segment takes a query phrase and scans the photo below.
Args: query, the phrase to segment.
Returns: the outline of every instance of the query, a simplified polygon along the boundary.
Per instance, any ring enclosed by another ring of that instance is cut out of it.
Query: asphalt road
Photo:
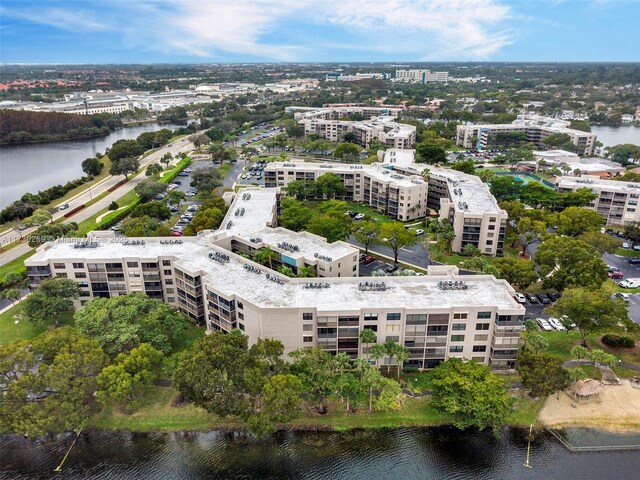
[[[419,242],[413,245],[401,248],[398,253],[398,262],[412,264],[425,269],[429,266],[428,254],[425,249],[422,241],[423,237],[419,237]],[[394,255],[391,248],[381,245],[377,245],[369,249],[372,252],[381,254],[393,259]],[[356,241],[355,237],[351,236],[347,241],[352,244],[364,248],[363,245]]]
[[[134,189],[139,182],[148,178],[142,172],[97,202],[73,215],[63,222],[67,223],[72,221],[79,223],[93,216],[108,206],[112,201],[117,200],[126,193]],[[191,151],[193,146],[186,137],[167,146],[161,148],[139,161],[141,167],[158,162],[165,153],[170,152],[176,157],[178,153]],[[99,195],[123,179],[120,175],[115,177],[110,176],[99,184],[69,200],[70,209],[87,202],[92,198]],[[1,254],[0,255],[0,266],[5,264],[25,254],[32,250],[25,242]],[[4,244],[18,240],[19,236],[13,231],[9,230],[0,234],[0,240]],[[38,229],[33,227],[22,231],[22,235],[26,236]],[[53,220],[63,217],[64,211],[53,214]],[[171,165],[175,164],[180,160],[176,158]],[[7,238],[9,241],[2,240]]]

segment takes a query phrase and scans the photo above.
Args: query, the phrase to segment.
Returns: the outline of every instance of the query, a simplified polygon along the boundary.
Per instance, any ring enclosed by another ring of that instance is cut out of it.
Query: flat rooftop
[[[462,210],[471,214],[496,213],[497,215],[505,212],[499,205],[486,184],[481,181],[479,177],[454,170],[441,168],[431,168],[429,174],[434,177],[438,177],[447,181],[449,187],[450,199],[457,210]],[[467,207],[460,206],[461,203]]]
[[[628,193],[640,194],[640,183],[636,182],[631,182],[612,180],[606,180],[593,177],[586,178],[582,177],[561,177],[558,182],[558,188],[595,188]]]
[[[278,190],[275,188],[243,188],[236,194],[222,223],[219,228],[218,232],[225,232],[230,235],[241,236],[248,235],[257,232],[270,225],[274,218],[277,201]]]

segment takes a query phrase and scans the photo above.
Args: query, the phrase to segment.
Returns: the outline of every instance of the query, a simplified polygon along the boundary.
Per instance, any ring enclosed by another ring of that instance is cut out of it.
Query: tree
[[[397,377],[399,380],[401,370],[402,370],[404,362],[410,358],[410,352],[408,348],[400,345],[395,344],[397,345],[395,349],[395,355],[397,363]]]
[[[51,221],[52,216],[51,212],[45,209],[36,209],[32,214],[32,215],[24,219],[23,223],[28,226],[37,226],[39,227]]]
[[[570,288],[565,291],[560,299],[546,309],[551,314],[558,317],[566,316],[574,323],[582,338],[582,345],[586,347],[586,339],[591,333],[615,326],[620,322],[628,320],[628,308],[624,300],[619,298],[612,298],[609,292],[602,290],[596,290],[592,288]]]
[[[512,201],[517,200],[520,196],[523,184],[521,180],[517,179],[512,176],[506,175],[501,176],[494,176],[491,180],[490,190],[493,196],[499,201]]]
[[[328,199],[332,199],[338,197],[343,197],[346,191],[343,183],[341,179],[338,175],[331,173],[327,173],[320,176],[315,182],[318,196]]]
[[[222,185],[222,181],[221,176],[218,170],[213,168],[198,168],[191,175],[191,181],[190,186],[195,187],[198,191],[211,192]]]
[[[499,273],[498,278],[504,279],[509,283],[520,289],[524,289],[538,280],[538,275],[535,270],[535,263],[524,260],[519,260],[515,258],[499,258],[494,261],[494,266],[498,269]]]
[[[451,164],[450,168],[454,170],[461,171],[461,172],[473,175],[476,171],[476,167],[475,163],[471,160],[465,160],[461,161],[457,161]]]
[[[211,142],[211,138],[208,135],[202,134],[191,135],[190,140],[194,145],[196,149]]]
[[[28,236],[28,243],[30,247],[35,248],[50,240],[61,238],[75,237],[79,236],[77,230],[78,226],[74,221],[69,223],[52,223],[41,225],[33,235]]]
[[[188,320],[184,315],[162,302],[148,297],[142,294],[135,293],[109,298],[96,298],[92,300],[74,314],[75,324],[79,331],[88,336],[96,339],[108,355],[114,356],[122,352],[130,351],[143,343],[147,343],[166,354],[171,353],[179,344],[182,338],[182,333],[186,328]]]
[[[288,266],[284,265],[283,265],[278,268],[278,272],[289,277],[293,277],[296,275],[295,274],[292,268]]]
[[[522,348],[522,353],[531,353],[535,354],[540,353],[545,350],[549,347],[549,343],[547,339],[541,335],[533,332],[537,330],[531,330],[524,333],[523,335],[525,342]],[[535,322],[533,322],[533,328],[536,329]]]
[[[215,143],[210,145],[208,150],[211,155],[212,161],[221,163],[226,160],[231,160],[234,156],[235,151],[226,148],[223,144],[219,143]]]
[[[353,143],[349,143],[345,138],[345,143],[341,143],[335,148],[332,155],[336,158],[353,160],[358,158],[361,148]]]
[[[143,154],[145,150],[143,146],[139,144],[136,140],[117,140],[112,146],[107,153],[113,164],[118,163],[121,159],[134,157],[135,158]]]
[[[530,182],[522,187],[520,194],[520,198],[523,203],[537,209],[541,207],[552,208],[561,203],[560,196],[556,191],[537,182]]]
[[[172,156],[171,152],[167,152],[160,158],[159,162],[165,165],[165,168],[170,164],[173,159],[173,154]]]
[[[539,266],[539,273],[545,288],[554,288],[560,291],[570,286],[587,287],[598,289],[607,278],[607,268],[599,253],[594,248],[582,241],[571,237],[565,237],[552,236],[544,241],[537,249],[534,259]]]
[[[339,369],[336,358],[325,351],[318,348],[312,349],[300,349],[292,351],[289,355],[293,360],[291,367],[291,372],[297,376],[302,382],[304,390],[312,401],[322,406],[334,390],[336,375]]]
[[[597,212],[583,208],[577,207],[568,207],[560,213],[549,215],[549,222],[557,227],[556,231],[558,235],[566,235],[576,237],[586,232],[594,230],[599,230],[605,223],[604,218]]]
[[[167,192],[166,201],[168,205],[177,206],[181,205],[180,204],[187,199],[185,192],[177,190],[174,190]]]
[[[587,188],[580,188],[574,191],[568,191],[561,194],[560,200],[563,205],[567,207],[571,206],[576,207],[584,207],[588,205],[597,198],[597,194],[591,190]]]
[[[392,249],[394,254],[394,264],[397,264],[398,254],[399,250],[404,247],[415,244],[417,241],[415,234],[410,230],[404,228],[403,224],[392,222],[394,223],[386,223],[381,226],[380,235],[382,238],[382,244]]]
[[[112,165],[109,171],[110,175],[124,175],[125,179],[129,180],[128,179],[129,174],[134,173],[140,168],[138,159],[133,157],[127,157],[117,160],[112,160]]]
[[[364,328],[361,332],[359,336],[361,343],[365,345],[363,351],[366,355],[368,361],[369,358],[369,344],[375,344],[377,340],[377,334],[372,329],[368,328]]]
[[[451,252],[451,245],[455,237],[455,232],[449,220],[445,218],[446,219],[434,219],[428,223],[427,228],[428,232],[437,236],[439,248],[447,252]]]
[[[475,427],[481,430],[490,427],[496,431],[504,422],[510,411],[512,401],[506,390],[502,379],[490,371],[488,367],[476,362],[455,358],[451,358],[441,364],[432,371],[432,384],[433,394],[430,403],[433,407],[446,413],[451,416],[453,425],[460,429]]]
[[[640,222],[632,222],[624,225],[624,233],[625,237],[632,241],[634,247],[638,243],[640,243]]]
[[[167,236],[171,234],[167,227],[162,224],[159,220],[145,215],[139,217],[127,219],[123,221],[122,232],[126,237],[140,237],[163,236]]]
[[[562,367],[563,360],[554,355],[543,353],[526,353],[518,356],[516,367],[525,388],[529,389],[533,397],[545,397],[555,392],[559,392],[569,386],[570,382],[570,377],[569,372]]]
[[[151,177],[156,179],[159,178],[163,170],[163,167],[159,164],[155,163],[148,166],[145,172],[146,177]]]
[[[300,180],[296,180],[289,183],[285,188],[288,194],[289,195],[298,199],[303,199],[312,198],[316,196],[317,188],[314,181],[310,181]]]
[[[446,151],[440,146],[429,141],[420,142],[416,147],[416,162],[421,163],[436,164],[441,163],[445,163],[447,159]]]
[[[522,217],[518,223],[516,231],[519,234],[522,250],[520,255],[525,256],[527,248],[531,245],[540,241],[547,231],[547,224],[543,221],[533,220],[528,217]]]
[[[16,299],[17,301],[21,296],[21,292],[16,288],[6,288],[1,291],[0,292],[0,298],[9,300],[13,306],[14,303]]]
[[[272,422],[288,422],[300,415],[301,399],[300,395],[303,393],[303,386],[301,381],[295,375],[288,374],[284,375],[274,375],[264,384],[264,412]]]
[[[362,221],[352,227],[352,232],[356,240],[365,247],[365,254],[369,254],[369,249],[380,242],[380,223],[371,221]]]
[[[117,202],[115,201],[113,201],[109,204],[108,209],[108,210],[113,211],[115,211],[119,209],[119,206]]]
[[[10,431],[33,437],[73,430],[82,427],[97,408],[93,395],[96,389],[96,378],[106,362],[106,358],[97,342],[80,335],[71,327],[63,327],[58,329],[46,331],[34,339],[0,345],[0,378],[4,386],[2,398],[0,402],[0,427],[4,431]]]
[[[590,230],[578,236],[578,238],[596,249],[601,255],[607,253],[613,253],[622,246],[622,240],[618,238],[596,230]]]
[[[339,240],[345,240],[349,237],[350,229],[350,220],[348,218],[341,218],[328,214],[314,215],[308,223],[306,229],[310,232],[325,237],[329,243]]]
[[[224,202],[220,197],[213,196],[202,204],[195,214],[193,219],[190,223],[184,230],[184,235],[194,235],[199,231],[218,228],[224,218],[227,208]]]
[[[94,157],[89,157],[82,162],[81,167],[84,173],[90,176],[95,176],[99,175],[104,167],[104,164]]]
[[[131,218],[137,218],[147,216],[159,220],[166,220],[171,217],[171,213],[168,207],[164,203],[157,201],[153,201],[146,203],[137,205],[131,212]]]
[[[555,133],[550,135],[543,139],[543,143],[550,148],[557,148],[571,142],[571,138],[568,134],[562,133]]]
[[[102,403],[114,402],[123,406],[135,405],[153,385],[159,374],[163,358],[163,353],[148,344],[144,343],[127,353],[120,353],[112,364],[104,368],[97,378],[98,391],[97,398]]]
[[[46,323],[54,320],[57,326],[60,314],[70,310],[73,306],[73,300],[79,299],[80,289],[75,281],[64,278],[50,278],[42,281],[38,287],[32,294],[25,298],[22,304],[23,312],[32,323]]]
[[[263,265],[268,266],[273,270],[273,261],[279,259],[279,254],[271,249],[271,248],[267,246],[260,249],[254,254],[254,261]]]
[[[613,161],[625,165],[632,162],[637,162],[640,158],[640,146],[632,144],[621,144],[613,146],[606,149],[606,153],[609,158]]]
[[[262,386],[267,379],[258,365],[254,356],[250,354],[247,337],[238,330],[233,330],[227,334],[216,331],[196,341],[189,350],[183,352],[175,369],[173,379],[175,387],[187,402],[192,402],[210,412],[222,417],[230,415],[238,415],[242,418],[247,418],[251,413],[252,396],[262,390]]]
[[[164,193],[167,188],[167,184],[154,180],[150,179],[146,179],[138,183],[134,188],[135,193],[140,197],[143,202],[146,202],[154,198],[158,195]]]
[[[291,198],[284,198],[282,201],[282,213],[278,220],[283,227],[298,232],[307,228],[307,226],[313,217],[313,211],[305,206],[300,202]]]

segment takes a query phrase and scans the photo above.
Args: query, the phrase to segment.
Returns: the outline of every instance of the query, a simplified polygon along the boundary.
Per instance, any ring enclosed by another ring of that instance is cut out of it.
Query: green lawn
[[[367,206],[359,203],[353,202],[348,202],[348,209],[364,214],[372,219],[381,223],[391,223],[396,221],[391,219],[382,213],[378,212]],[[311,209],[315,209],[319,204],[324,203],[324,200],[303,200],[304,205]],[[416,222],[412,221],[414,223]]]
[[[0,344],[6,344],[17,340],[30,339],[35,337],[46,330],[48,326],[43,324],[35,325],[23,317],[22,313],[22,309],[19,304],[0,314]],[[69,325],[73,324],[73,311],[63,313],[58,320],[60,324]]]
[[[640,257],[640,251],[637,251],[632,249],[618,248],[615,252],[616,255],[619,255],[625,257]]]
[[[0,278],[3,278],[6,274],[11,273],[22,273],[26,271],[26,269],[24,265],[24,261],[35,253],[35,249],[28,252],[12,261],[0,266]]]

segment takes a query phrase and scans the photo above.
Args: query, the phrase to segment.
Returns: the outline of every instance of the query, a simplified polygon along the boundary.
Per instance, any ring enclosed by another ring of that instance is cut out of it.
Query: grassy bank
[[[0,278],[2,278],[9,273],[17,273],[21,274],[26,271],[26,267],[24,265],[24,261],[35,253],[35,250],[32,250],[19,257],[12,261],[0,266]]]
[[[204,431],[218,429],[235,429],[242,428],[242,422],[233,418],[220,418],[192,405],[172,406],[177,393],[172,387],[155,387],[148,395],[146,404],[137,411],[127,414],[116,408],[111,407],[104,409],[90,420],[88,426],[98,428],[113,430],[147,431]],[[321,415],[307,411],[289,424],[281,426],[287,429],[311,429],[343,430],[367,428],[412,427],[425,427],[449,424],[451,419],[446,415],[431,407],[427,398],[407,397],[402,412],[346,412],[343,405],[339,402],[330,403],[328,415]],[[518,396],[515,401],[516,409],[507,420],[510,425],[526,426],[534,422],[543,400],[535,401],[525,396]]]
[[[40,324],[35,325],[26,319],[22,313],[22,306],[19,304],[0,314],[0,344],[5,344],[20,340],[28,340],[34,338],[48,329],[48,325]],[[73,323],[73,311],[62,313],[58,319],[59,324],[64,325],[69,325]]]

